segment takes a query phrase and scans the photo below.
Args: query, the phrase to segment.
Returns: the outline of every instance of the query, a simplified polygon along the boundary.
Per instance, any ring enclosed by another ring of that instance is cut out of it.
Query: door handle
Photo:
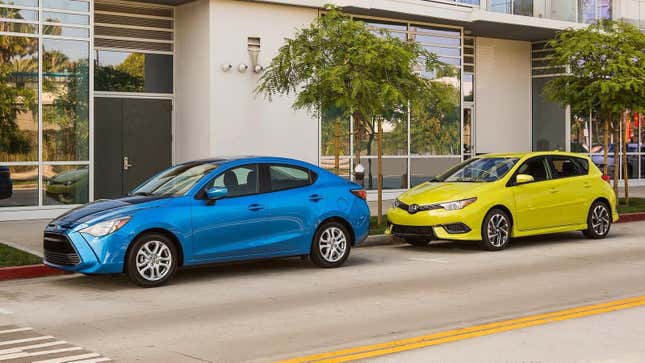
[[[123,170],[126,171],[131,167],[134,166],[128,162],[130,161],[129,160],[127,156],[124,156],[123,161]]]
[[[310,201],[317,202],[325,198],[317,194],[314,194],[309,197],[309,199]]]
[[[591,183],[587,182],[585,184],[584,182],[584,187],[586,188],[590,188],[592,186]]]
[[[552,188],[548,191],[550,191],[550,193],[554,193],[558,192],[558,189],[556,188]]]
[[[248,208],[248,210],[253,211],[259,211],[264,209],[264,206],[257,204],[251,204]]]

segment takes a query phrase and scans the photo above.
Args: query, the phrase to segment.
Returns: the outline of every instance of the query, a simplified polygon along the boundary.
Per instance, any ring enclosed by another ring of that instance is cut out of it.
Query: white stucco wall
[[[174,132],[175,162],[180,162],[209,156],[211,152],[209,102],[210,104],[210,91],[209,76],[212,71],[209,58],[209,0],[199,0],[175,8],[175,55],[174,59],[175,67],[175,128]]]
[[[284,38],[292,35],[297,28],[307,26],[318,14],[317,9],[263,3],[226,0],[210,0],[210,55],[211,62],[210,85],[211,89],[210,98],[211,139],[210,152],[215,155],[248,154],[285,156],[293,157],[315,163],[318,162],[318,120],[304,111],[294,111],[291,107],[293,99],[286,97],[275,98],[271,103],[253,94],[259,76],[250,69],[241,74],[236,67],[241,63],[252,64],[247,47],[247,37],[261,37],[260,65],[267,65],[283,43]],[[221,70],[221,63],[234,65],[228,73]]]
[[[531,44],[527,42],[477,37],[476,42],[476,79],[475,83],[476,101],[476,127],[476,151],[480,153],[503,152],[519,152],[531,150]]]

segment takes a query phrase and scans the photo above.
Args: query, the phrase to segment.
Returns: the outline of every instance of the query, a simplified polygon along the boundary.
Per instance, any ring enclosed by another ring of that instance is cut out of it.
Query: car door
[[[316,223],[316,217],[325,204],[326,193],[316,189],[312,184],[315,180],[315,173],[304,167],[288,164],[263,164],[263,172],[265,173],[269,188],[269,193],[273,201],[271,211],[270,245],[276,250],[305,252],[309,250],[313,233]]]
[[[559,195],[551,177],[547,159],[543,156],[538,156],[527,160],[518,168],[511,180],[511,186],[515,202],[515,213],[514,220],[519,230],[532,230],[553,227],[559,223],[560,216],[560,212],[557,208]],[[516,184],[512,183],[518,174],[526,174],[530,175],[534,178],[533,182],[522,184]]]
[[[270,205],[266,195],[260,193],[259,180],[259,167],[256,163],[229,168],[208,182],[205,189],[212,187],[228,187],[228,194],[224,197],[213,202],[206,199],[203,191],[197,195],[192,208],[193,240],[193,255],[196,260],[207,261],[229,260],[235,258],[252,257],[265,252],[264,242],[269,236],[266,226],[270,211]]]
[[[588,189],[592,186],[591,181],[587,175],[588,169],[585,171],[583,165],[575,160],[575,157],[555,155],[548,158],[554,185],[558,190],[557,207],[561,212],[561,217],[559,225],[585,224],[588,206],[586,201],[588,198]]]

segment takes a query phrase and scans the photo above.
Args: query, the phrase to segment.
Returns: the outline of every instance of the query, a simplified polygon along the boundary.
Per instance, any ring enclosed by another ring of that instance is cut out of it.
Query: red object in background
[[[634,125],[635,128],[639,128],[640,122],[640,115],[637,111],[635,114],[634,112],[634,117],[633,121]]]

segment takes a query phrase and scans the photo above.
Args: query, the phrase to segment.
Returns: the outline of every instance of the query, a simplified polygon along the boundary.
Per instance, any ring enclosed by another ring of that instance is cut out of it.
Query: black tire
[[[492,208],[486,215],[483,221],[481,229],[482,238],[481,245],[482,248],[489,251],[497,251],[505,249],[509,245],[512,228],[512,221],[508,213],[501,209],[497,208]]]
[[[155,233],[148,233],[137,238],[133,243],[126,258],[126,273],[132,282],[142,287],[156,287],[164,285],[172,278],[176,271],[178,264],[179,255],[175,242],[163,234]],[[138,260],[140,268],[137,267]]]
[[[590,239],[602,239],[607,236],[611,228],[612,218],[611,208],[603,201],[595,201],[591,206],[588,212],[587,223],[587,229],[582,232],[584,236]]]
[[[408,236],[404,237],[399,237],[401,238],[407,243],[413,246],[420,247],[425,247],[429,245],[431,241],[431,238],[427,237],[419,236]]]
[[[336,222],[327,222],[319,227],[313,239],[309,256],[311,261],[317,266],[323,268],[336,268],[342,266],[349,256],[352,243],[351,236],[347,229],[343,224]]]

